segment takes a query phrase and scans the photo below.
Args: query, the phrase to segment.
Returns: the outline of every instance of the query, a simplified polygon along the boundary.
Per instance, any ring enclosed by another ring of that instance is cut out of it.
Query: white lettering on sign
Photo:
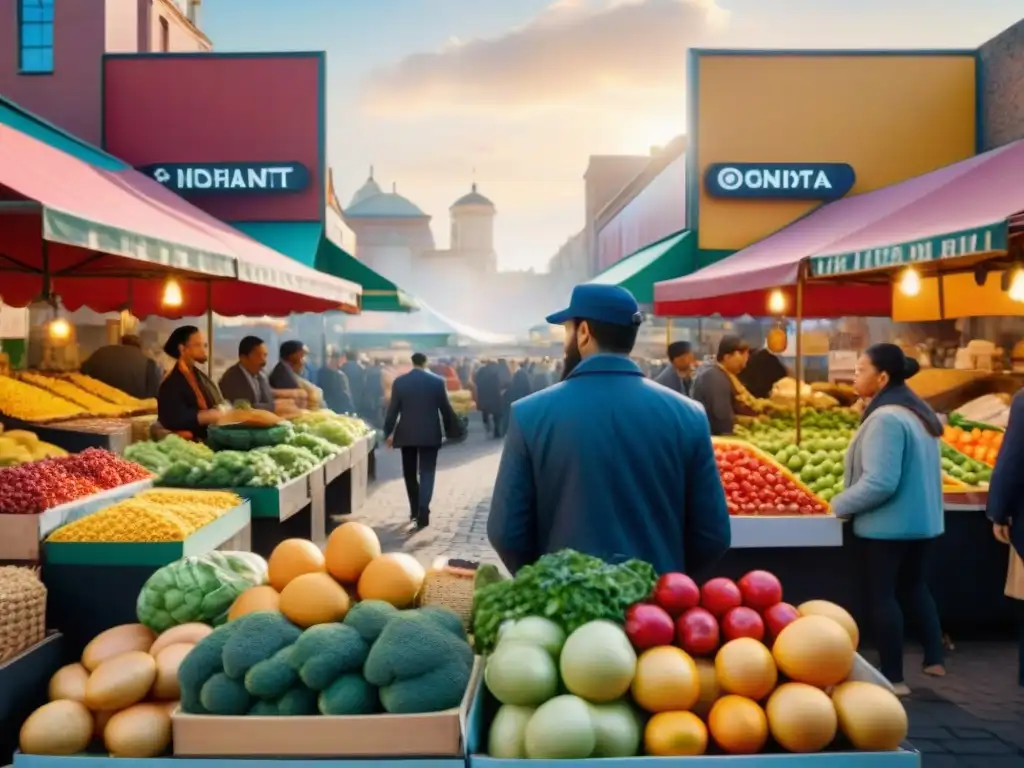
[[[833,186],[824,170],[771,168],[754,168],[744,171],[731,167],[724,167],[717,174],[717,184],[725,191],[736,191],[743,188],[754,190],[831,190]]]
[[[970,231],[949,237],[932,239],[877,248],[834,256],[820,257],[812,260],[812,272],[817,275],[832,275],[953,258],[992,251],[994,247],[992,229]]]
[[[242,190],[255,189],[289,189],[290,177],[294,171],[294,167],[282,166],[281,167],[239,168],[216,168],[212,169],[183,167],[175,169],[175,187],[182,190],[193,189],[199,190],[232,189]],[[164,184],[172,178],[165,169],[161,168],[154,171],[154,178]]]

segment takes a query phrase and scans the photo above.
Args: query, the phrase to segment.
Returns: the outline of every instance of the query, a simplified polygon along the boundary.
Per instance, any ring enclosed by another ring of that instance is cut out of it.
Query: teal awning
[[[255,239],[303,263],[329,275],[362,285],[361,310],[379,312],[411,312],[417,309],[417,302],[394,283],[361,262],[332,241],[325,234],[321,224],[314,222],[237,222],[233,225]]]
[[[617,285],[625,288],[631,292],[640,304],[654,304],[654,284],[660,281],[669,280],[684,276],[696,270],[696,239],[690,230],[683,230],[645,247],[622,259],[590,280],[591,284]]]

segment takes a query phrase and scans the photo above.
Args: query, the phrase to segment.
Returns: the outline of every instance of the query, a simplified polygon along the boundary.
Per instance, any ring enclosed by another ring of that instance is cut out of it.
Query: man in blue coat
[[[547,323],[565,325],[565,370],[562,382],[513,404],[488,522],[489,541],[511,573],[547,554],[567,547],[610,561],[638,558],[652,564],[659,573],[680,571],[700,575],[730,548],[731,531],[724,493],[716,465],[707,417],[700,405],[644,377],[638,366],[629,359],[643,317],[633,296],[618,286],[583,284],[574,289],[569,308],[548,317]]]

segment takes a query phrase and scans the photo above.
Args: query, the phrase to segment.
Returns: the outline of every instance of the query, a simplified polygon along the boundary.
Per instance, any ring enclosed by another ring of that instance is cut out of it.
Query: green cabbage
[[[140,592],[136,608],[138,621],[158,633],[180,624],[199,622],[216,626],[226,621],[227,613],[236,598],[248,588],[266,583],[268,563],[259,556],[248,552],[215,551],[199,556],[190,556],[161,567],[146,582]]]

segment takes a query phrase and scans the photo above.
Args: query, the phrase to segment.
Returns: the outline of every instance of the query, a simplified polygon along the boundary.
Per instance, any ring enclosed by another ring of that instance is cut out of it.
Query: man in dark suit
[[[388,446],[401,448],[403,474],[410,505],[410,516],[419,531],[429,525],[430,505],[434,487],[438,451],[442,444],[442,422],[445,434],[452,440],[461,436],[461,427],[448,398],[445,380],[426,369],[427,357],[420,352],[412,356],[413,370],[395,379],[384,426],[384,432]]]
[[[120,345],[109,345],[99,348],[81,366],[82,373],[118,389],[136,398],[142,399],[155,398],[159,390],[163,375],[156,361],[145,354],[142,349],[141,339],[135,335],[127,334],[122,337]]]
[[[677,341],[668,345],[667,352],[669,363],[654,379],[654,381],[688,397],[692,394],[693,372],[695,366],[695,357],[690,343],[685,341]]]
[[[219,385],[222,395],[228,402],[235,403],[242,401],[249,402],[254,409],[275,412],[275,396],[264,369],[267,363],[268,353],[266,345],[259,337],[247,336],[240,341],[238,352],[239,362],[227,369],[220,380]]]

